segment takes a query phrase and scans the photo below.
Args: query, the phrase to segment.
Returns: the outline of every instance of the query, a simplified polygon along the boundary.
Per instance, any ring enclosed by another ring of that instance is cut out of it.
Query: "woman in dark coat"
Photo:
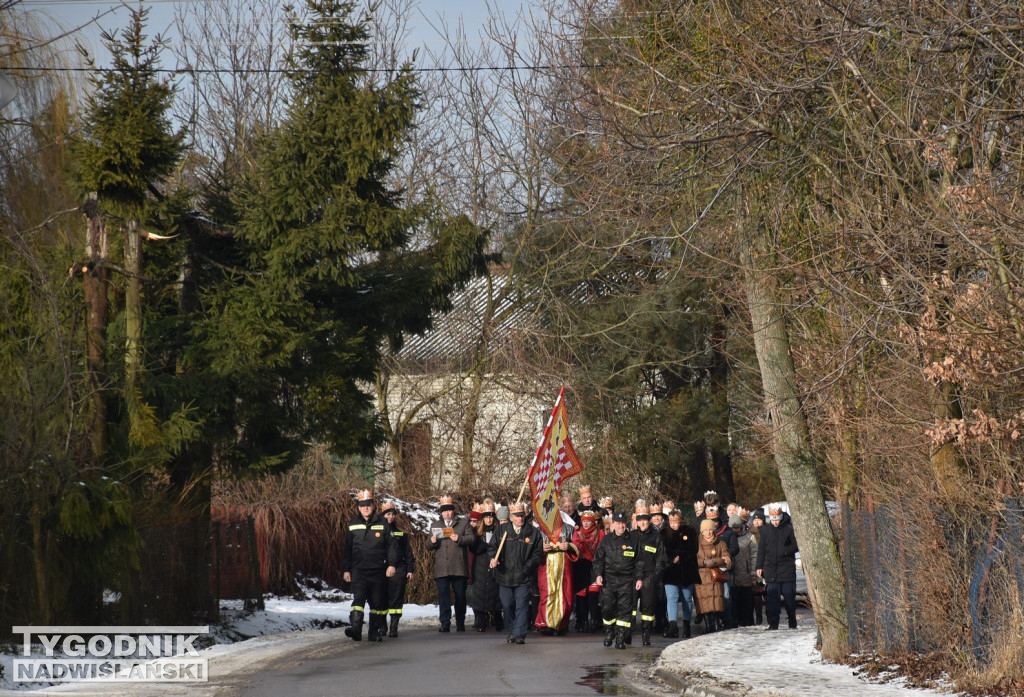
[[[495,508],[493,503],[484,503],[482,507],[481,518],[476,527],[476,538],[471,549],[474,554],[472,581],[472,606],[474,614],[474,629],[479,632],[484,632],[488,626],[494,626],[496,631],[502,631],[504,626],[497,582],[490,565],[494,550],[490,543],[495,533],[496,527]]]
[[[678,613],[679,598],[681,593],[683,605],[683,638],[691,637],[691,622],[693,611],[694,587],[701,582],[697,563],[698,533],[683,517],[680,511],[674,510],[669,514],[668,523],[661,531],[668,565],[663,577],[666,595],[668,624],[663,636],[670,638],[679,638]]]

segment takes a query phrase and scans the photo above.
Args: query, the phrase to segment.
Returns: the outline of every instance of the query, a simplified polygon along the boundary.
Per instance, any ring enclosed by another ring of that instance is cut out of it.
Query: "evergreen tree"
[[[416,116],[420,96],[410,65],[382,80],[366,69],[369,16],[356,16],[356,3],[324,0],[306,2],[306,17],[292,15],[290,29],[295,45],[290,73],[292,96],[282,122],[268,134],[251,176],[235,198],[237,223],[232,244],[221,252],[234,268],[203,299],[214,312],[195,328],[191,368],[208,362],[210,382],[221,386],[209,426],[216,429],[218,463],[235,468],[285,467],[295,462],[310,440],[320,440],[337,452],[370,452],[380,436],[369,390],[386,343],[401,344],[402,333],[426,331],[432,311],[448,309],[451,290],[483,270],[485,233],[463,218],[447,219],[436,216],[428,202],[412,203],[388,181]]]

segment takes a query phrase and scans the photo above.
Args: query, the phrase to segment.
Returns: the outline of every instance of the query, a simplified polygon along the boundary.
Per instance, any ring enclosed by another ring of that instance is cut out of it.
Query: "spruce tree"
[[[204,300],[214,313],[196,329],[193,359],[206,362],[222,389],[213,424],[220,428],[219,464],[238,467],[285,467],[295,462],[309,440],[325,441],[336,453],[371,452],[380,435],[369,391],[385,344],[400,345],[403,333],[427,330],[432,311],[447,309],[451,289],[484,269],[484,233],[463,218],[439,219],[428,203],[412,203],[389,180],[415,118],[420,97],[411,66],[383,76],[367,70],[369,16],[357,15],[355,2],[307,1],[305,16],[292,15],[290,28],[294,46],[290,75],[292,95],[281,121],[267,136],[253,171],[236,200],[237,225],[231,250],[238,274],[228,275]]]

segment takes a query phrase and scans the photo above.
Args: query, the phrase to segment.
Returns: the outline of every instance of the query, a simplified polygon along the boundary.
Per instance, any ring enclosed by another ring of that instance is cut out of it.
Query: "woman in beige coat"
[[[728,569],[732,567],[732,561],[725,542],[718,539],[715,533],[715,521],[705,520],[701,522],[697,560],[701,581],[696,587],[696,611],[702,615],[706,634],[724,626],[725,601],[723,584],[712,580],[712,567]]]

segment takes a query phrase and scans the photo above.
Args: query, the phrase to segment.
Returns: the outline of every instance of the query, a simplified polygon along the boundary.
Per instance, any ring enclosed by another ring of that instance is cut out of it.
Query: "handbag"
[[[711,567],[710,569],[713,582],[718,583],[724,583],[729,582],[730,578],[727,570],[717,567]]]

